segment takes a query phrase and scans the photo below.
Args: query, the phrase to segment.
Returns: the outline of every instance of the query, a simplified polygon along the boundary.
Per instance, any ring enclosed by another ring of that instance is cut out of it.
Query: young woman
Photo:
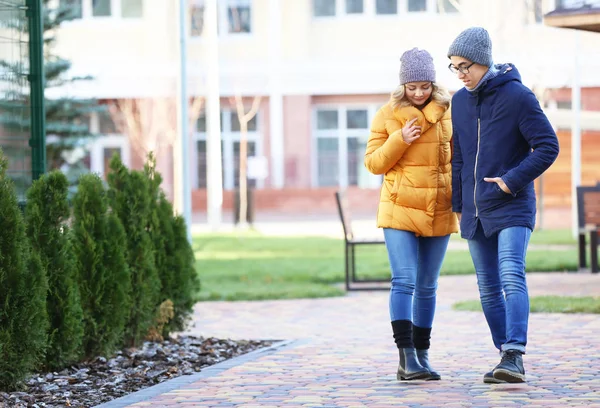
[[[365,165],[371,173],[384,175],[376,224],[383,229],[392,275],[389,307],[394,340],[399,350],[400,360],[397,375],[398,380],[428,379],[438,380],[442,377],[430,367],[428,352],[436,302],[437,281],[448,243],[450,234],[458,231],[457,219],[451,208],[451,150],[452,127],[449,109],[450,94],[436,83],[433,59],[427,51],[415,48],[404,53],[401,58],[400,85],[392,94],[389,102],[378,111],[373,121],[365,156]]]

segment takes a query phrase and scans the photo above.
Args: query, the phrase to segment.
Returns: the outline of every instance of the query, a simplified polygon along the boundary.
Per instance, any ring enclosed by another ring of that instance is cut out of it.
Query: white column
[[[205,0],[205,21],[204,34],[206,38],[207,62],[207,73],[206,77],[207,93],[206,99],[207,123],[207,219],[209,227],[213,230],[217,230],[220,226],[222,221],[222,213],[223,193],[221,163],[221,140],[220,117],[220,96],[219,65],[217,13],[217,0]]]
[[[571,196],[572,232],[574,237],[577,237],[578,227],[578,222],[577,199],[576,189],[581,183],[581,99],[580,76],[581,72],[580,67],[579,55],[580,47],[580,35],[579,31],[575,31],[574,58],[574,64],[572,90],[572,118],[571,141],[571,176],[572,192]]]
[[[269,63],[270,67],[269,78],[270,140],[270,149],[271,163],[270,178],[272,187],[279,189],[283,187],[285,179],[284,152],[283,97],[281,74],[282,45],[281,44],[281,0],[269,0]]]
[[[180,172],[181,180],[181,200],[182,214],[186,222],[187,236],[189,242],[191,243],[191,233],[192,215],[190,175],[190,168],[189,164],[190,156],[189,118],[188,111],[187,74],[187,45],[186,12],[187,0],[180,0],[179,15],[180,21],[179,26],[180,76],[178,83],[179,87],[178,91],[179,95],[179,117],[180,145],[175,147],[180,149],[181,160],[179,163],[175,162],[175,166],[181,166]]]

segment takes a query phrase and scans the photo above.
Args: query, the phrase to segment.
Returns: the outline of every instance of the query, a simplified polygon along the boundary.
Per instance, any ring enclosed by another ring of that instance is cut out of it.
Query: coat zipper
[[[477,168],[478,160],[480,145],[480,118],[478,118],[477,121],[477,149],[475,161],[474,174],[474,202],[476,213],[475,211],[475,216],[477,219],[478,215],[478,210],[476,201],[477,181]]]

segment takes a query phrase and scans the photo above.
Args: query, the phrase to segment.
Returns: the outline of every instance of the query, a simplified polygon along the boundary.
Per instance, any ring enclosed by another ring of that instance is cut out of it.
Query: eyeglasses
[[[459,65],[458,67],[454,66],[451,62],[448,67],[450,71],[454,74],[456,74],[459,72],[461,72],[463,74],[468,74],[469,72],[469,68],[473,66],[475,63],[476,62],[472,62],[472,63],[466,66],[464,65]]]

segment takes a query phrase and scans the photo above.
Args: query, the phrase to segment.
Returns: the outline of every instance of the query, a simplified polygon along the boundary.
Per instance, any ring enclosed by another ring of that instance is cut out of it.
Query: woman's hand
[[[413,118],[412,120],[408,121],[402,129],[402,133],[403,139],[405,143],[410,144],[414,141],[420,137],[421,126],[412,126],[418,118]]]
[[[511,194],[512,195],[511,191],[500,177],[495,177],[491,178],[488,177],[484,178],[484,181],[497,183],[500,189],[507,194]]]

